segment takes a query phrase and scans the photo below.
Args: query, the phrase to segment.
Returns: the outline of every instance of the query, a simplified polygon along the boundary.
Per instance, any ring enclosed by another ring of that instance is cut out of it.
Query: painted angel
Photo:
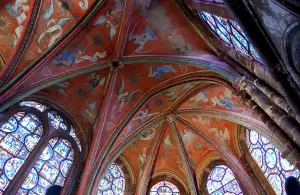
[[[228,129],[225,126],[224,131],[220,130],[216,128],[212,128],[208,129],[209,132],[213,134],[220,140],[223,145],[227,145],[227,141],[231,140],[230,139],[230,137]]]
[[[26,13],[28,12],[30,8],[28,4],[29,4],[29,1],[27,0],[16,0],[14,4],[13,5],[9,4],[6,5],[6,11],[13,17],[17,19],[18,25],[15,29],[14,41],[13,42],[14,46],[16,45],[19,38],[20,37],[24,27],[23,25],[27,17]]]
[[[134,51],[138,53],[139,53],[143,52],[144,46],[148,41],[153,40],[157,40],[157,38],[153,31],[152,30],[148,25],[145,29],[144,33],[137,35],[139,34],[131,35],[130,33],[129,39],[129,41],[134,40],[135,40],[134,43],[140,46]],[[134,30],[133,28],[132,32]]]
[[[173,141],[170,137],[170,135],[166,135],[165,139],[164,140],[164,147],[167,148],[172,148],[172,145]]]
[[[64,95],[64,96],[68,96],[69,94],[68,89],[71,85],[71,83],[67,81],[63,81],[65,82],[61,82],[54,85],[52,87],[56,89],[58,93]]]
[[[147,148],[148,147],[144,147],[143,150],[143,152],[138,154],[138,163],[140,171],[139,177],[140,179],[143,171],[143,169],[144,165],[147,159],[147,154],[146,156]]]
[[[47,48],[50,48],[61,35],[62,35],[63,31],[62,27],[72,18],[63,18],[58,21],[54,19],[51,19],[47,24],[48,29],[44,32],[40,34],[38,39],[37,42],[38,52],[41,53],[42,53],[42,50],[40,49],[41,45],[41,41],[46,37],[50,37],[49,44],[48,42]]]
[[[157,79],[162,77],[167,73],[176,73],[176,70],[170,65],[166,65],[164,66],[159,66],[152,68],[154,67],[150,66],[150,70],[147,76],[150,77],[156,78]]]
[[[109,9],[106,14],[104,17],[104,15],[100,15],[97,19],[95,23],[94,22],[93,27],[95,27],[99,26],[103,24],[105,25],[105,27],[110,29],[110,39],[113,40],[113,39],[116,34],[116,30],[119,26],[119,22],[117,18],[112,15],[112,11],[113,10]]]
[[[131,101],[137,94],[140,90],[136,90],[132,92],[131,93],[128,89],[124,90],[124,79],[122,78],[120,86],[117,89],[118,101],[120,105],[121,108]]]
[[[165,92],[165,94],[169,99],[169,101],[173,101],[176,100],[177,96],[176,92],[177,92],[176,88],[168,90]]]

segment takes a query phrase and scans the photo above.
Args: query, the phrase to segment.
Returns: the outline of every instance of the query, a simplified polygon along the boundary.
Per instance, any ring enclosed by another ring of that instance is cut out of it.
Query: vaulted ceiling
[[[239,74],[230,66],[219,59],[214,49],[209,46],[208,42],[188,19],[174,1],[144,0],[113,0],[105,1],[83,0],[76,1],[66,0],[5,0],[0,3],[0,56],[3,61],[0,80],[0,109],[3,110],[25,97],[32,95],[41,96],[60,105],[74,115],[90,135],[93,135],[92,156],[88,161],[90,170],[99,170],[100,174],[108,164],[120,155],[125,156],[132,166],[136,176],[144,182],[148,181],[153,173],[161,171],[169,171],[180,177],[189,189],[194,191],[196,183],[193,176],[207,157],[217,155],[226,160],[233,158],[237,125],[239,124],[255,129],[267,129],[257,115],[235,98],[232,86],[239,80]],[[140,182],[137,189],[142,193],[145,189]],[[242,169],[239,175],[242,179],[246,171]],[[240,166],[233,159],[233,165]],[[252,188],[250,183],[247,188]]]

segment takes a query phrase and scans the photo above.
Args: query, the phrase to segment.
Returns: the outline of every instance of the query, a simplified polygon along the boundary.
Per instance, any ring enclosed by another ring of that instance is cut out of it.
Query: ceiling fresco
[[[240,103],[232,92],[240,77],[231,66],[220,60],[175,2],[168,0],[136,0],[110,0],[106,1],[86,0],[45,0],[41,1],[23,0],[5,0],[0,2],[0,62],[3,66],[0,79],[4,85],[0,89],[0,111],[4,110],[23,98],[32,95],[45,97],[69,111],[92,137],[91,149],[86,164],[87,170],[82,177],[82,184],[92,184],[110,163],[120,155],[124,156],[132,167],[138,182],[144,172],[149,173],[150,177],[156,172],[168,171],[178,176],[190,187],[193,180],[190,175],[195,175],[207,157],[213,155],[218,155],[237,167],[241,166],[235,161],[230,161],[234,155],[234,141],[236,130],[238,124],[259,129],[267,128],[256,114],[248,107]],[[27,25],[31,26],[32,31],[24,33]],[[38,12],[36,18],[30,18],[34,11]],[[84,187],[80,187],[79,192],[86,194]],[[144,165],[153,161],[153,167]],[[94,172],[99,169],[97,177]],[[36,3],[41,3],[40,9]]]
[[[129,30],[124,54],[125,56],[142,55],[172,55],[195,56],[200,57],[204,56],[213,58],[214,60],[213,54],[202,39],[197,34],[187,19],[182,14],[178,7],[171,1],[160,1],[156,0],[152,1],[150,6],[148,0],[138,0],[133,9],[132,17]]]
[[[58,83],[52,86],[41,91],[43,95],[60,104],[66,107],[75,115],[80,119],[83,124],[88,125],[87,127],[91,127],[94,123],[99,109],[101,105],[105,91],[106,82],[109,72],[108,68],[100,71],[90,73]],[[79,104],[76,102],[80,102]]]
[[[24,1],[23,3],[16,5],[14,1],[9,0],[5,0],[0,2],[0,8],[1,12],[0,19],[1,26],[0,27],[0,53],[1,51],[0,60],[0,72],[4,68],[4,64],[9,60],[14,53],[17,48],[17,45],[20,44],[20,40],[27,26],[30,16],[31,11],[33,7],[34,1]],[[20,10],[18,14],[18,10]]]

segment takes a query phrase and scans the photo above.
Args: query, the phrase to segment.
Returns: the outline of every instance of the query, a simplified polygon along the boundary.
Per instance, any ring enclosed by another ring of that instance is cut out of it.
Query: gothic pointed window
[[[122,171],[118,165],[114,163],[113,162],[105,172],[103,177],[100,181],[97,194],[100,195],[124,195],[125,187],[125,180],[124,175]]]
[[[231,169],[228,167],[224,165],[218,165],[213,168],[210,173],[207,180],[206,187],[209,195],[226,195],[228,194],[241,195],[243,194],[241,189]]]
[[[202,19],[206,22],[219,38],[227,45],[233,48],[241,54],[251,59],[253,59],[257,61],[261,61],[260,57],[259,56],[255,50],[253,46],[248,40],[246,36],[243,32],[240,26],[234,21],[220,17],[221,16],[214,15],[207,12],[200,11],[199,14]],[[221,3],[223,2],[218,2]]]
[[[63,186],[73,164],[78,164],[78,156],[81,149],[80,142],[73,128],[68,121],[61,117],[58,112],[46,106],[33,101],[25,101],[14,107],[12,112],[8,111],[6,113],[13,113],[11,117],[4,121],[0,121],[0,195],[4,193],[13,194],[45,194],[47,188],[55,184]],[[48,127],[53,129],[49,132]],[[25,172],[29,174],[21,175]],[[46,121],[49,125],[44,124]],[[33,161],[34,158],[38,160]]]
[[[170,182],[166,181],[162,181],[158,183],[153,186],[152,187],[150,191],[150,195],[179,195],[180,193],[178,188],[177,187],[177,186]]]
[[[285,188],[285,181],[287,177],[292,176],[296,177],[300,182],[300,171],[291,164],[288,161],[281,157],[281,154],[278,149],[271,144],[267,139],[260,135],[256,132],[252,130],[248,129],[246,133],[247,139],[247,145],[250,153],[253,158],[274,190],[276,194],[282,195],[286,195]]]

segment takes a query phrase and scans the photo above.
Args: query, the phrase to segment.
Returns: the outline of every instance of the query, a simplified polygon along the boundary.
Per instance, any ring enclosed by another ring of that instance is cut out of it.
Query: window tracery
[[[0,195],[4,192],[6,188],[17,172],[21,167],[31,151],[40,139],[43,133],[43,129],[40,121],[35,115],[23,112],[18,112],[12,116],[9,120],[3,123],[0,127]]]
[[[252,157],[255,161],[274,190],[276,194],[286,195],[285,188],[285,181],[287,177],[292,176],[296,177],[300,182],[300,171],[294,166],[288,162],[288,161],[281,157],[281,153],[265,138],[253,130],[247,129],[246,135],[247,139],[247,145],[250,153]]]
[[[209,195],[223,195],[230,194],[241,195],[243,194],[241,189],[231,169],[228,167],[224,165],[218,165],[213,168],[210,173],[207,180],[206,187]]]
[[[248,57],[248,58],[256,60],[261,62],[261,59],[251,43],[248,40],[246,36],[239,25],[234,21],[227,19],[205,12],[200,11],[199,14],[200,16],[210,27],[226,45],[232,47],[241,54]]]
[[[113,162],[105,172],[103,177],[100,181],[97,192],[98,195],[124,195],[125,187],[125,180],[124,175],[122,171],[118,165],[114,163]]]
[[[68,141],[57,137],[51,139],[34,165],[18,192],[18,194],[29,194],[27,193],[45,194],[47,189],[48,188],[53,185],[58,185],[63,186],[65,180],[69,171],[74,160],[74,151]]]
[[[66,121],[55,111],[46,106],[33,101],[25,101],[20,103],[14,114],[7,121],[0,121],[0,195],[7,191],[18,191],[18,194],[45,194],[47,188],[53,184],[63,186],[69,171],[72,165],[75,161],[75,156],[79,155],[77,151],[81,151],[81,145],[73,127]],[[14,177],[18,172],[23,173],[27,170],[31,170],[28,174],[24,176],[23,184],[17,182],[18,178],[14,179]],[[45,121],[48,120],[49,125],[53,124],[54,131],[45,134],[44,126],[41,121]],[[39,111],[32,111],[26,107],[36,108]],[[37,159],[35,163],[31,163],[32,159]],[[50,136],[55,133],[57,137]],[[60,136],[64,134],[64,139]],[[74,142],[72,145],[70,141]],[[40,146],[35,148],[38,144]]]
[[[170,182],[166,181],[162,181],[160,182],[156,183],[158,184],[153,185],[150,191],[150,195],[179,195],[180,193],[178,188],[177,187],[177,186]]]

